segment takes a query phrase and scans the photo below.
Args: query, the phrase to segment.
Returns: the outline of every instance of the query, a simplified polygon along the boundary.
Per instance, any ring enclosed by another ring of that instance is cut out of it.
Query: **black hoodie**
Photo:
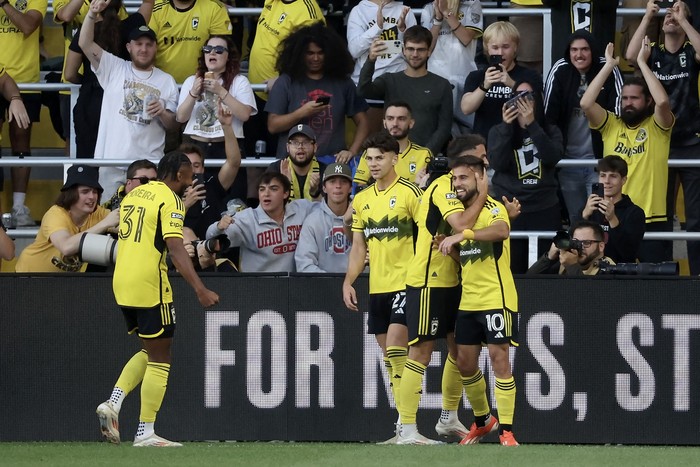
[[[592,63],[586,75],[586,80],[589,84],[602,68],[605,62],[604,56],[595,44],[591,34],[585,30],[580,30],[571,34],[564,50],[564,57],[556,62],[551,69],[545,84],[545,116],[548,122],[557,126],[560,130],[564,139],[564,150],[567,146],[568,126],[574,108],[580,107],[578,93],[581,77],[580,73],[571,62],[569,50],[572,42],[578,39],[583,39],[591,46]],[[602,107],[618,115],[620,114],[621,92],[623,81],[622,76],[617,66],[605,83],[596,101]],[[594,153],[597,159],[604,156],[601,136],[599,132],[591,131]]]

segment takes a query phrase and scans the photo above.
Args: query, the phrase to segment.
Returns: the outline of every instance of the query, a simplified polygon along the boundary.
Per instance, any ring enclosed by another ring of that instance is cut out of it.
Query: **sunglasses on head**
[[[208,54],[209,54],[213,52],[220,55],[224,53],[225,52],[229,52],[227,48],[223,46],[216,46],[206,45],[202,47],[202,49],[203,53]]]
[[[133,177],[129,179],[132,180],[137,180],[143,185],[149,183],[149,181],[155,181],[158,179],[156,178],[151,178],[144,176],[140,176],[142,177]]]

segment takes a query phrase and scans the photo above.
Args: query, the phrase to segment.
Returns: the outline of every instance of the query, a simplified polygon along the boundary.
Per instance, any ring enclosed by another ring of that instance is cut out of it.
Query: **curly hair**
[[[294,80],[302,80],[306,75],[305,56],[309,44],[313,43],[324,51],[324,76],[333,79],[345,79],[349,78],[354,68],[354,61],[344,41],[337,33],[320,22],[311,25],[299,28],[289,35],[280,46],[280,52],[276,64],[277,71],[281,74],[287,74]]]
[[[240,72],[240,53],[230,36],[226,35],[212,35],[207,40],[207,44],[210,39],[217,38],[221,39],[226,42],[226,46],[228,50],[228,59],[226,63],[226,66],[221,76],[223,82],[222,86],[226,89],[229,90],[234,79]],[[206,65],[204,52],[200,50],[200,55],[198,59],[198,67],[196,73],[196,77],[203,77],[208,70]]]

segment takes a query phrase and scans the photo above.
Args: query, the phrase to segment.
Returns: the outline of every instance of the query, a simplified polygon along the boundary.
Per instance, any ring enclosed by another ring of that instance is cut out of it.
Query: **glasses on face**
[[[131,180],[137,180],[139,181],[141,185],[147,184],[150,181],[155,181],[158,179],[154,178],[150,178],[145,176],[140,176],[142,177],[133,177],[128,179]]]
[[[584,248],[588,248],[595,243],[596,244],[602,242],[599,240],[581,240],[575,239],[573,240],[578,240],[582,245]]]
[[[212,53],[212,52],[220,55],[224,53],[225,52],[229,52],[227,48],[223,46],[216,46],[206,45],[202,47],[202,49],[203,53],[208,54]]]
[[[420,54],[427,53],[429,49],[427,48],[423,48],[405,47],[405,51],[409,54],[418,53]]]
[[[294,140],[289,140],[288,143],[290,146],[298,148],[303,147],[310,147],[313,145],[313,141],[303,140],[304,141]]]

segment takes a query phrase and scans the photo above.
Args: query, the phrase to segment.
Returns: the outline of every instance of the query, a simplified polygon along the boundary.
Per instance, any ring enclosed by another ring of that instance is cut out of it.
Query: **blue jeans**
[[[558,170],[558,178],[563,199],[567,209],[569,217],[570,225],[582,219],[582,212],[585,207],[588,197],[591,193],[592,188],[592,184],[598,182],[598,175],[595,171],[594,167],[565,167]]]

